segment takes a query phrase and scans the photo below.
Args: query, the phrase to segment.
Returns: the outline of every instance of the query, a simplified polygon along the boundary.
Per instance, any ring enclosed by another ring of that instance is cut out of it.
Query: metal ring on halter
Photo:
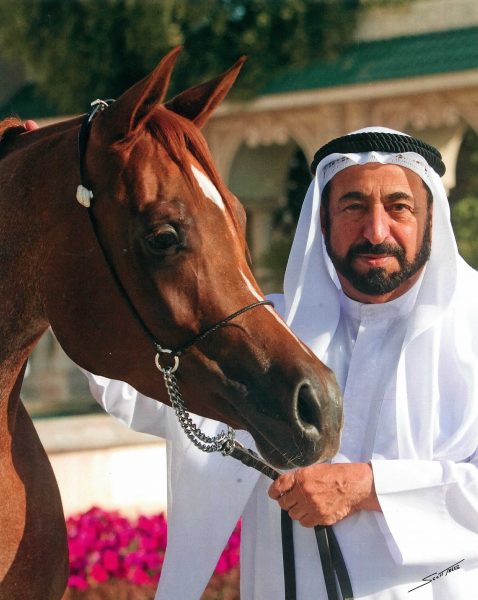
[[[107,108],[110,104],[114,102],[114,99],[109,99],[105,100],[97,99],[90,103],[90,105],[92,108],[88,116],[88,122],[91,122],[95,117],[98,112],[101,112]]]
[[[160,352],[169,354],[173,354],[173,351],[169,349],[163,349],[157,345],[158,352],[155,357],[155,364],[159,371],[163,373],[163,374],[167,372],[170,373],[174,373],[177,369],[179,365],[179,356],[176,354],[174,354],[174,363],[172,367],[164,367],[160,364],[159,359],[159,354]]]

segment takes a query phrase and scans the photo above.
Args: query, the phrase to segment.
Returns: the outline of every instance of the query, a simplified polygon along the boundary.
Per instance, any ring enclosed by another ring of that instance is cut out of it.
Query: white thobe
[[[366,305],[355,302],[341,294],[341,318],[325,360],[334,371],[343,390],[345,422],[340,449],[333,462],[372,462],[378,496],[384,513],[362,511],[339,522],[334,527],[350,575],[355,598],[371,600],[459,600],[478,597],[478,457],[464,457],[464,464],[455,466],[427,461],[401,460],[398,454],[393,389],[395,372],[405,334],[408,314],[413,307],[417,285],[411,291],[392,302]],[[270,481],[261,476],[244,512],[241,557],[241,600],[275,600],[284,596],[280,530],[280,513],[276,503],[266,497]],[[323,600],[327,598],[314,532],[295,522],[294,527],[298,600]],[[428,575],[443,574],[430,583],[423,581]],[[446,569],[457,563],[460,567],[447,573]]]

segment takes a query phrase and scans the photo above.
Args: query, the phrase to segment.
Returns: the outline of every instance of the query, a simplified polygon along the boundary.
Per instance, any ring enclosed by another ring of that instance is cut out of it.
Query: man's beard
[[[350,248],[345,257],[338,256],[331,247],[330,236],[330,225],[328,217],[324,225],[325,232],[324,239],[328,254],[337,272],[349,281],[356,290],[369,295],[381,295],[391,292],[419,271],[429,259],[431,250],[431,212],[429,211],[421,245],[412,262],[407,259],[403,248],[397,245],[385,243],[374,245],[367,241]],[[353,267],[353,259],[360,254],[378,255],[383,254],[396,257],[400,267],[397,271],[389,273],[382,267],[372,267],[366,272],[360,272]]]

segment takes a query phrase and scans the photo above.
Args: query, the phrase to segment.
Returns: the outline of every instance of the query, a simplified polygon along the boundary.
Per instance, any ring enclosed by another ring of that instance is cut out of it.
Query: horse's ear
[[[117,137],[125,137],[138,129],[149,117],[151,113],[165,98],[176,59],[183,47],[176,47],[167,54],[150,74],[135,84],[119,97],[104,113],[103,121],[111,134]]]
[[[200,85],[188,89],[165,103],[165,106],[170,110],[194,122],[198,127],[202,127],[226,96],[236,79],[247,57],[243,56],[228,70],[221,75]]]

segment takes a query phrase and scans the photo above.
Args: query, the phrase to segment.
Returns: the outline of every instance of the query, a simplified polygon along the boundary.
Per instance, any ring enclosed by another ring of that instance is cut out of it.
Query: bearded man
[[[168,547],[156,599],[198,600],[213,570],[219,554],[238,518],[242,515],[241,600],[277,600],[284,597],[280,520],[281,507],[293,518],[298,600],[327,599],[327,594],[312,526],[332,524],[347,566],[355,598],[374,600],[465,600],[477,594],[478,584],[478,313],[478,274],[458,256],[445,190],[439,178],[445,171],[438,151],[417,139],[383,128],[369,128],[334,140],[319,150],[313,165],[315,176],[304,202],[285,275],[284,294],[271,297],[293,331],[334,371],[344,394],[344,425],[340,449],[330,464],[318,464],[283,474],[274,482],[228,458],[201,454],[182,434],[172,410],[138,394],[127,385],[89,374],[92,392],[105,408],[132,428],[168,438],[169,472]],[[213,435],[222,425],[203,418],[199,425]],[[245,433],[242,442],[252,443]]]

